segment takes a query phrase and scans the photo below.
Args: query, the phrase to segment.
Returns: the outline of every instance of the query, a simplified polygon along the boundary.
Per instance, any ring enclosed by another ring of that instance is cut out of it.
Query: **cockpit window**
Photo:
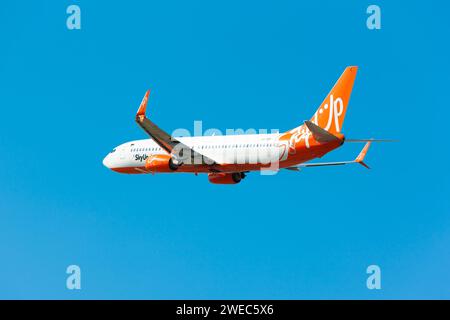
[[[115,147],[110,153],[114,153],[116,151]]]

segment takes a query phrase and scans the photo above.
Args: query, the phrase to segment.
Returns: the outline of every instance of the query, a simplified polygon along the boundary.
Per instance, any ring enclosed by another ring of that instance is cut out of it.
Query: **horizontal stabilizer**
[[[397,142],[397,140],[391,139],[376,139],[370,138],[372,139],[345,139],[345,142],[355,143],[368,142]]]
[[[308,167],[330,166],[346,165],[347,164],[358,163],[367,168],[370,169],[368,165],[364,163],[364,159],[371,144],[371,141],[370,141],[366,143],[366,144],[355,160],[351,161],[330,162],[314,163],[305,163],[295,166],[285,168],[285,169],[293,171],[300,171],[301,168]]]

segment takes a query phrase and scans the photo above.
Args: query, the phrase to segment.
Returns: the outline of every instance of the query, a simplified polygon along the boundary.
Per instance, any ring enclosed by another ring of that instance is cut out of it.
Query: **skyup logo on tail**
[[[335,126],[335,132],[340,132],[340,117],[342,116],[344,109],[344,104],[342,98],[339,97],[335,99],[331,93],[329,103],[325,103],[323,107],[319,108],[316,112],[313,118],[313,123],[320,126],[319,123],[319,115],[321,115],[328,110],[328,114],[329,114],[327,123],[323,129],[329,131],[333,123]]]
[[[348,103],[349,102],[353,86],[357,71],[357,67],[348,67],[341,76],[315,113],[310,121],[316,125],[334,135],[340,134],[344,121]],[[303,146],[310,149],[310,139],[312,134],[306,125],[302,125],[284,134],[280,138],[280,144],[288,145],[289,154],[295,154],[297,148]]]

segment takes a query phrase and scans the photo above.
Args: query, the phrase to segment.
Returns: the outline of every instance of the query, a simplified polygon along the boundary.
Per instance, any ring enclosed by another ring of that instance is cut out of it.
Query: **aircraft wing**
[[[344,165],[349,164],[358,163],[362,165],[368,169],[370,169],[367,164],[363,161],[372,142],[373,141],[368,141],[365,145],[360,153],[356,158],[355,160],[351,161],[330,162],[314,163],[305,163],[290,167],[285,168],[285,169],[295,171],[300,171],[301,168],[308,167],[330,166]]]
[[[216,161],[199,153],[170,135],[161,129],[146,117],[146,111],[150,90],[148,90],[143,99],[136,115],[136,122],[158,145],[169,153],[173,155],[175,159],[186,164],[199,164],[215,165]]]

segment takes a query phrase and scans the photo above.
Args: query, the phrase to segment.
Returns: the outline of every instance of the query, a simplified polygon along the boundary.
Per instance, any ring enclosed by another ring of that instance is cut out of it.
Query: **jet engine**
[[[211,183],[218,184],[236,184],[240,182],[245,176],[245,174],[240,172],[236,172],[234,173],[210,173],[208,174],[208,178]]]
[[[178,169],[179,165],[175,163],[170,155],[166,154],[158,154],[154,155],[150,155],[146,160],[145,166],[146,170],[150,171],[151,172],[170,172],[175,171]]]

